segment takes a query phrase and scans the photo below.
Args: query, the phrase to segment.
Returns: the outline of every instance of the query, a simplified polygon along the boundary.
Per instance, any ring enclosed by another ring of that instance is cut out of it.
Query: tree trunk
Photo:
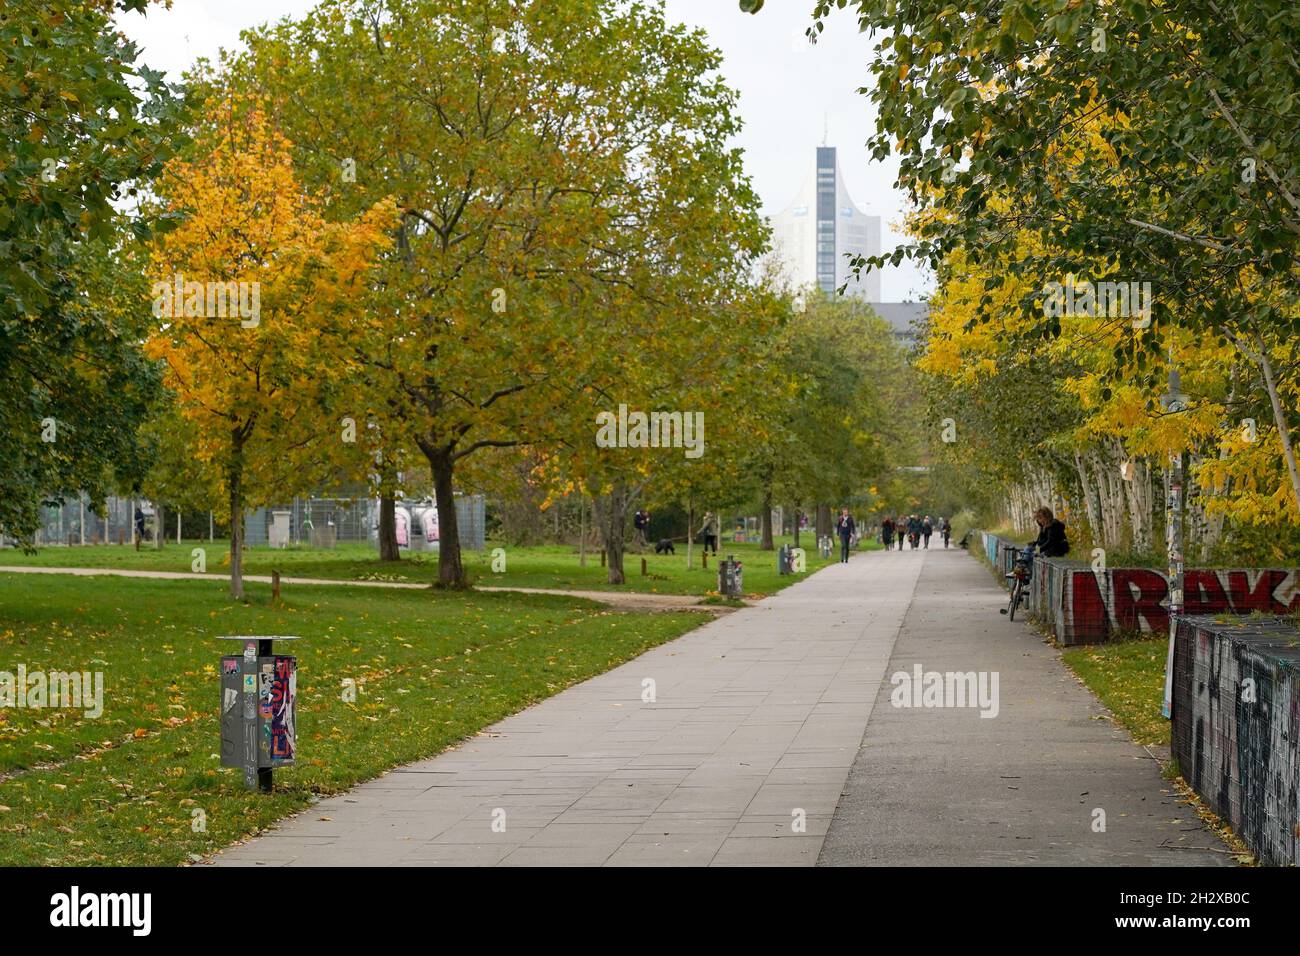
[[[378,534],[379,552],[380,561],[390,562],[400,560],[400,551],[397,539],[395,514],[396,510],[394,496],[390,494],[381,494],[380,505],[380,514]]]
[[[615,483],[610,493],[601,497],[596,509],[599,515],[602,540],[607,560],[607,583],[617,585],[625,583],[624,563],[626,520],[628,497],[625,484],[621,481]]]
[[[819,541],[823,538],[832,536],[833,528],[831,513],[831,506],[828,504],[818,504],[816,507],[816,536]]]
[[[1119,546],[1119,534],[1116,503],[1115,485],[1120,480],[1115,473],[1113,464],[1103,449],[1090,451],[1088,457],[1089,462],[1095,470],[1095,482],[1097,487],[1101,526],[1101,537],[1099,543],[1104,549],[1111,549]]]
[[[422,442],[421,448],[430,464],[439,522],[439,586],[465,589],[469,584],[462,564],[453,487],[454,473],[454,459],[450,448],[428,445]]]
[[[580,567],[586,567],[586,540],[587,536],[586,523],[586,500],[585,491],[580,492],[579,506],[580,512],[579,545]]]
[[[1090,532],[1090,537],[1094,544],[1100,544],[1103,539],[1099,516],[1092,485],[1085,465],[1079,451],[1074,451],[1074,458],[1075,466],[1080,481],[1081,493],[1084,503],[1084,509]]]
[[[230,510],[231,518],[230,579],[230,589],[231,597],[236,600],[244,600],[244,592],[242,574],[242,557],[244,541],[242,480],[242,440],[236,438],[229,471]]]
[[[1300,474],[1290,434],[1290,424],[1281,403],[1266,343],[1261,336],[1259,340],[1259,349],[1258,362],[1270,401],[1275,424],[1281,441],[1285,461],[1297,509],[1300,510]]]
[[[693,566],[694,513],[693,508],[693,496],[688,499],[688,505],[687,514],[688,518],[686,542],[686,564],[687,570],[691,570]]]
[[[792,506],[793,526],[793,546],[797,549],[800,545],[800,533],[801,515],[797,504]]]
[[[761,532],[760,551],[774,551],[772,520],[772,495],[770,487],[765,489],[762,500],[761,507],[760,524]]]
[[[1204,534],[1201,544],[1201,559],[1206,562],[1212,559],[1221,541],[1225,522],[1225,515],[1222,509],[1207,510],[1208,498],[1212,495],[1227,495],[1231,489],[1231,482],[1229,478],[1222,486],[1211,489],[1200,487],[1197,494],[1198,508],[1202,511],[1204,523]],[[1221,451],[1220,458],[1227,454]]]

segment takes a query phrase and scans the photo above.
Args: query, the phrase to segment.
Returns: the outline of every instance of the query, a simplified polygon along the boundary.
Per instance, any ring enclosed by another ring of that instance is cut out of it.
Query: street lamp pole
[[[1171,718],[1172,702],[1172,685],[1177,621],[1184,609],[1184,570],[1183,488],[1184,478],[1181,450],[1170,453],[1170,474],[1166,521],[1167,566],[1169,582],[1169,634],[1162,713],[1165,718]],[[1187,408],[1187,396],[1181,392],[1179,371],[1173,364],[1171,351],[1167,394],[1160,400],[1167,413],[1181,412]]]

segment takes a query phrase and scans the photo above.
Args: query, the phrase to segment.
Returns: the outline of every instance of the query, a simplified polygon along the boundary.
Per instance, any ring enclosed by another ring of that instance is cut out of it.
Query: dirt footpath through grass
[[[700,603],[700,598],[688,595],[524,587],[475,587],[475,591],[550,594],[587,599],[625,610],[648,611],[677,611],[686,610],[716,613],[731,612],[733,607]],[[211,575],[175,572],[96,568],[0,566],[0,573],[77,575],[84,576],[114,576],[156,579],[193,580],[212,579]],[[428,590],[430,585],[421,583],[304,578],[280,576],[280,585],[344,586]],[[266,575],[244,575],[245,582],[270,584],[273,578]]]

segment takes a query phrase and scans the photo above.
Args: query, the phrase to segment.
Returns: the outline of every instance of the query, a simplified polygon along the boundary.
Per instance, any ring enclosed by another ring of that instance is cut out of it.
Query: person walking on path
[[[900,516],[896,523],[897,547],[900,554],[904,549],[904,543],[906,532],[906,517]]]
[[[912,550],[918,549],[921,527],[920,521],[917,515],[909,515],[907,527],[909,542]]]
[[[642,509],[638,509],[634,516],[634,525],[637,534],[639,545],[643,550],[648,544],[648,531],[650,519],[650,514],[646,511]]]
[[[856,532],[856,525],[847,508],[842,508],[837,524],[836,529],[841,541],[841,550],[840,563],[847,563],[849,559],[850,548],[852,540]]]
[[[887,551],[892,549],[895,530],[894,523],[891,517],[887,516],[883,518],[881,527],[882,531],[881,538]]]
[[[934,526],[931,517],[927,515],[923,520],[921,529],[924,540],[924,548],[928,549]]]
[[[703,551],[707,553],[711,546],[713,554],[717,555],[717,548],[719,529],[719,522],[717,516],[710,511],[705,513],[700,531],[703,536]]]
[[[940,529],[943,537],[945,549],[948,549],[951,533],[951,525],[948,519],[946,517],[940,519]]]

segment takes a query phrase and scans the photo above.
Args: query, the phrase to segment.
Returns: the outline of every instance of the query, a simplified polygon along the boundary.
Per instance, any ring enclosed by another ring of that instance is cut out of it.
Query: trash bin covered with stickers
[[[719,577],[718,591],[723,597],[740,598],[743,593],[743,571],[741,562],[736,561],[734,555],[729,555],[726,559],[719,563],[718,573]]]
[[[299,639],[292,636],[224,636],[219,639],[241,642],[241,653],[223,656],[221,666],[221,765],[242,768],[246,788],[271,792],[273,769],[293,765],[296,754],[297,661],[295,657],[274,653],[273,642]]]

